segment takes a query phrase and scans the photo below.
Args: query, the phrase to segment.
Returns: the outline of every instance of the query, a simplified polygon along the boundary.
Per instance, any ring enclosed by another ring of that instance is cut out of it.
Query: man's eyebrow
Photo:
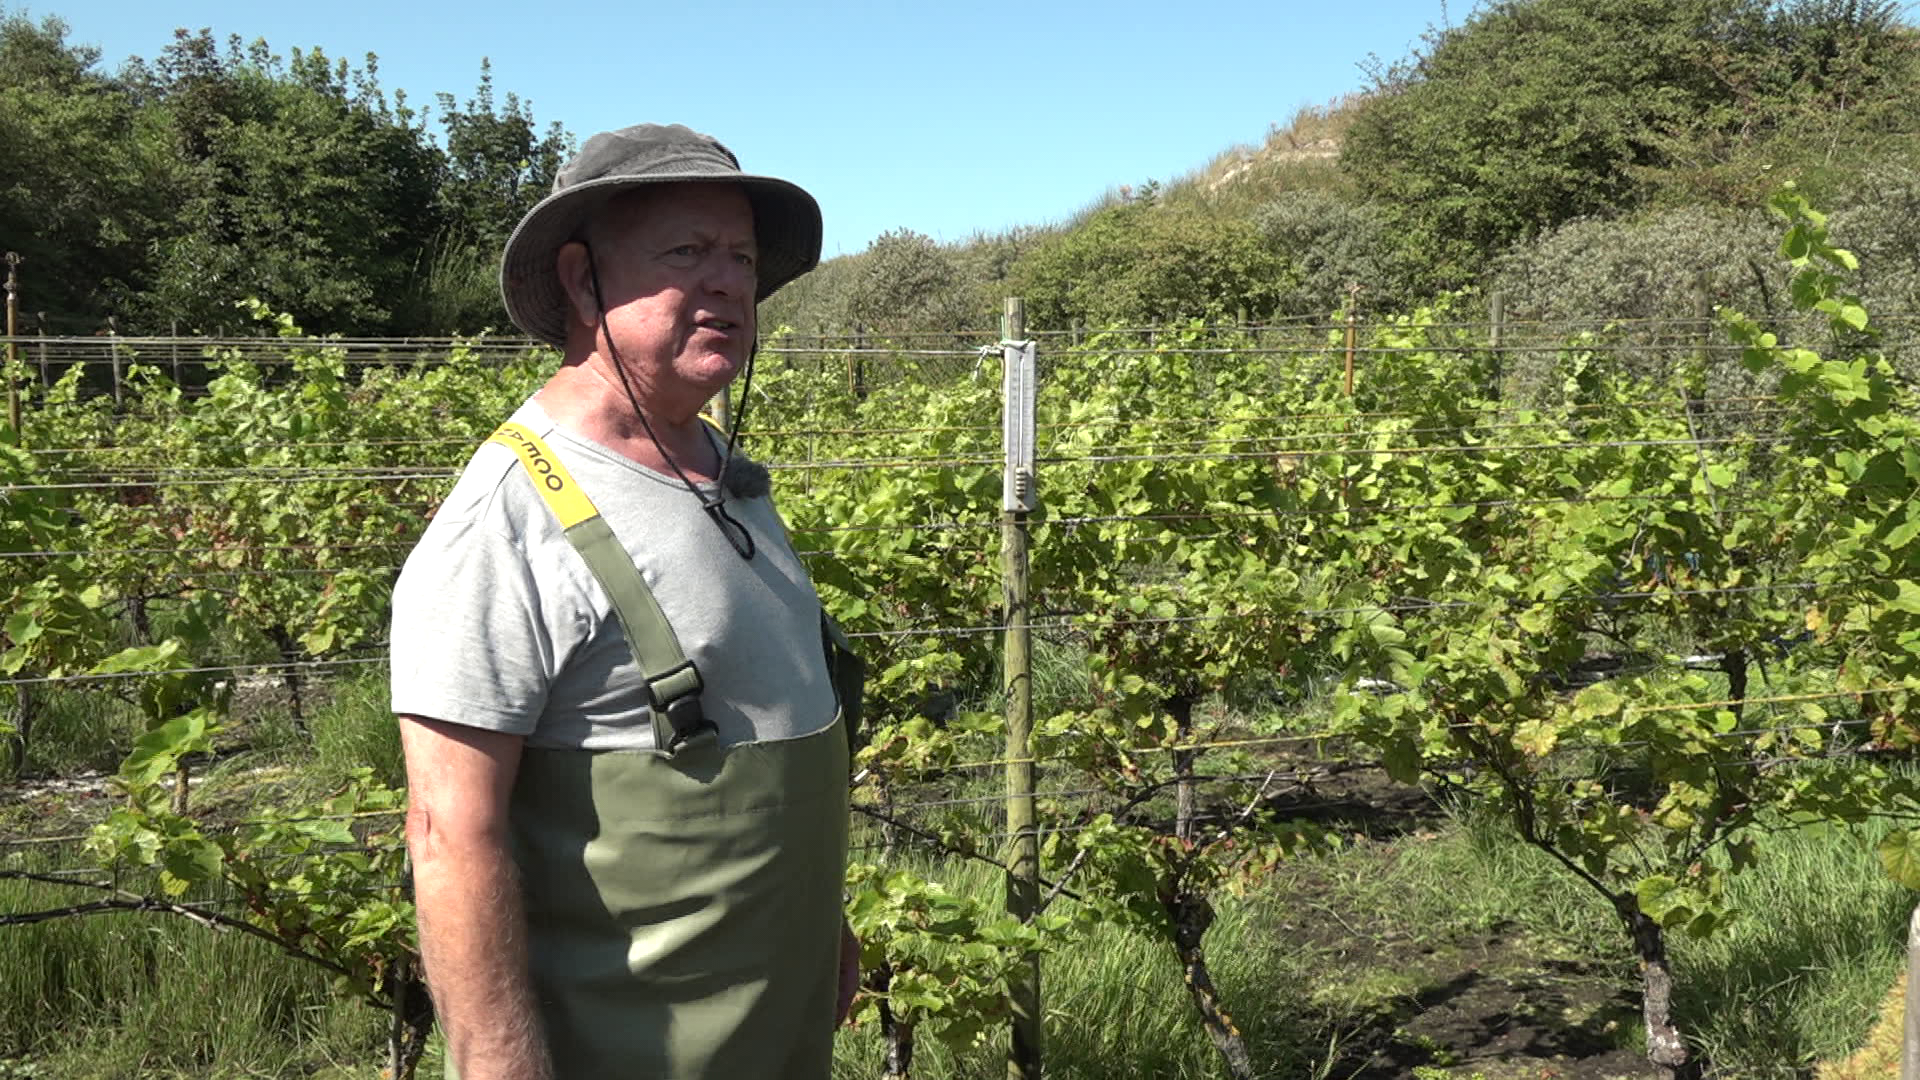
[[[742,239],[723,241],[721,234],[713,230],[692,226],[671,232],[662,237],[662,242],[674,246],[691,241],[711,246],[726,246],[730,248],[746,248],[758,250],[757,235],[750,234]]]

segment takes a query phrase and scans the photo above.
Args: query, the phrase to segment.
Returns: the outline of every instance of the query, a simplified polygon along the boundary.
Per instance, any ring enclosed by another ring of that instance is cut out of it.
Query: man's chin
[[[718,393],[734,381],[744,369],[744,360],[716,354],[710,354],[695,359],[681,368],[685,380],[711,394]]]

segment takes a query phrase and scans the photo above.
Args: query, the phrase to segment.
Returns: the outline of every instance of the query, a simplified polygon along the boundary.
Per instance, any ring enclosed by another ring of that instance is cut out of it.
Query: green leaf
[[[329,624],[309,631],[301,636],[300,642],[310,655],[322,655],[333,647],[337,628]]]
[[[10,616],[5,623],[5,633],[14,643],[23,645],[36,639],[41,636],[43,629],[31,613],[21,612]]]
[[[1579,692],[1574,699],[1574,710],[1576,717],[1583,719],[1615,715],[1624,707],[1625,702],[1616,690],[1604,683],[1598,683]]]
[[[1897,594],[1887,602],[1894,609],[1920,615],[1920,584],[1910,580],[1900,580],[1895,582]]]
[[[1401,737],[1393,740],[1385,747],[1382,757],[1382,764],[1391,779],[1401,784],[1413,784],[1419,782],[1423,760],[1419,746],[1411,738]]]
[[[1897,883],[1908,889],[1920,890],[1920,831],[1905,830],[1888,833],[1878,844],[1878,854],[1882,865],[1888,875]]]
[[[1636,899],[1643,913],[1665,926],[1668,918],[1678,911],[1688,909],[1689,891],[1668,875],[1653,875],[1640,880],[1635,890]]]
[[[1406,633],[1390,621],[1383,619],[1369,624],[1369,632],[1376,643],[1383,646],[1391,646],[1403,643],[1406,639]]]
[[[1520,724],[1512,737],[1513,744],[1523,752],[1535,757],[1544,757],[1552,751],[1557,742],[1558,732],[1550,722],[1532,718]]]

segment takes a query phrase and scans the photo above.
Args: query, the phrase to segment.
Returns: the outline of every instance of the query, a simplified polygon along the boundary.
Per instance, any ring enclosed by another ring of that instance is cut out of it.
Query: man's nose
[[[749,263],[743,263],[732,252],[719,252],[714,259],[710,260],[707,275],[707,286],[714,293],[730,297],[747,297],[753,295],[757,279],[754,267]]]

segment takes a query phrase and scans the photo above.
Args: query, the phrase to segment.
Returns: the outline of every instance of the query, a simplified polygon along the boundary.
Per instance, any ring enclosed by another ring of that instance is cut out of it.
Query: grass
[[[10,738],[0,738],[0,776],[65,777],[87,772],[115,770],[143,725],[135,706],[111,693],[94,690],[74,690],[50,692],[35,686],[32,699],[33,719],[24,748],[24,757],[15,764],[21,745]],[[14,716],[19,688],[8,688],[0,705],[0,715]]]
[[[308,1076],[349,1063],[374,1060],[382,1018],[335,996],[326,976],[249,937],[213,932],[184,919],[130,914],[106,914],[4,928],[0,953],[0,1058],[34,1063],[43,1075],[68,1080],[113,1080],[136,1077]],[[17,881],[0,881],[0,910],[11,912],[45,910],[91,899],[93,894]],[[17,853],[0,864],[21,870],[71,867],[83,858],[75,848]]]

